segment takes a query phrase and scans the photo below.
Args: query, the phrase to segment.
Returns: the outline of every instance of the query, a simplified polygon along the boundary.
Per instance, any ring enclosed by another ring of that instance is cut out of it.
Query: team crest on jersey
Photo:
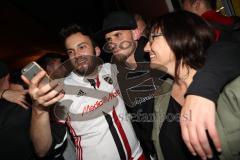
[[[103,79],[108,83],[111,85],[113,84],[113,81],[110,75],[103,75]]]
[[[76,96],[79,97],[85,95],[87,94],[83,91],[81,90],[79,90]]]

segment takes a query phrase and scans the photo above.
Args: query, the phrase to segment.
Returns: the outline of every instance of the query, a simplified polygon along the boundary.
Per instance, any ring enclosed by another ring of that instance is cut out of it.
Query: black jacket
[[[138,64],[137,68],[134,70],[129,70],[121,63],[117,65],[119,73],[118,76],[118,81],[128,113],[130,113],[133,126],[134,130],[144,152],[145,156],[149,158],[150,156],[155,154],[155,151],[152,139],[153,117],[154,100],[154,96],[149,96],[150,92],[146,92],[142,94],[136,89],[141,88],[141,83],[150,78],[151,74],[142,74],[142,69],[150,71],[149,64],[149,55],[144,52],[144,48],[148,40],[144,37],[141,37],[138,42],[138,44],[134,54],[135,59]]]
[[[204,97],[213,101],[216,103],[216,101],[221,91],[226,84],[235,78],[240,75],[240,45],[237,43],[220,41],[222,42],[217,42],[210,47],[207,51],[207,56],[205,64],[203,68],[197,71],[196,75],[194,76],[192,84],[188,87],[187,95],[196,95]]]
[[[22,107],[14,103],[9,102],[5,100],[1,99],[0,102],[0,159],[5,160],[3,159],[12,160],[18,159],[25,160],[30,160],[34,159],[34,151],[33,146],[31,142],[30,135],[31,110],[26,110]]]

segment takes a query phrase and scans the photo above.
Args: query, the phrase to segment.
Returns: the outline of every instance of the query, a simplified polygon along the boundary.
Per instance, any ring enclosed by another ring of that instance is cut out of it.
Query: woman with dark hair
[[[155,69],[167,68],[167,73],[174,78],[170,83],[172,84],[172,92],[155,98],[155,107],[156,119],[154,123],[153,137],[159,160],[160,159],[170,160],[175,159],[181,160],[202,159],[212,158],[213,159],[220,159],[215,148],[212,143],[205,143],[212,149],[213,153],[209,152],[206,157],[202,148],[198,148],[197,151],[192,148],[193,142],[188,142],[182,139],[182,134],[186,134],[186,130],[181,130],[180,124],[191,122],[197,115],[190,112],[187,114],[181,114],[185,101],[185,95],[189,86],[192,83],[195,73],[204,66],[206,58],[210,58],[216,53],[210,53],[223,46],[220,44],[214,43],[214,35],[213,31],[202,18],[189,12],[182,11],[170,13],[155,20],[152,26],[149,41],[145,47],[145,51],[149,53],[151,61],[150,66]],[[215,121],[215,114],[217,111],[216,120],[217,126],[212,126],[213,130],[217,127],[218,131],[224,128],[230,124],[226,123],[221,124],[218,120],[223,121],[232,117],[221,117],[223,111],[221,106],[224,104],[227,109],[229,103],[224,103],[218,104],[217,110],[215,107],[206,109],[204,113],[205,114]],[[226,157],[226,152],[229,151],[225,144],[228,144],[225,140],[226,135],[218,132],[221,139],[223,152],[222,156],[227,159],[232,159],[232,157]],[[191,138],[196,139],[196,137],[205,136],[204,139],[208,140],[208,134],[204,128],[202,134],[202,130],[197,130],[195,135],[189,134],[189,136],[196,136]],[[239,50],[239,46],[236,47],[234,44],[228,43],[227,47],[231,47],[231,51],[235,51]],[[239,114],[236,116],[239,124],[240,121],[240,116]],[[228,115],[233,115],[234,113],[224,110],[230,114]],[[226,47],[222,49],[222,53],[226,51]],[[196,157],[196,153],[203,153],[198,155],[201,157]],[[239,106],[234,108],[239,110]],[[201,121],[196,122],[201,124]]]

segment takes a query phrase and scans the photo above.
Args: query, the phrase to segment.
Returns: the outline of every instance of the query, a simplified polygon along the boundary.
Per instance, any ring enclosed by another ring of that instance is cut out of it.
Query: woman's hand
[[[26,99],[26,95],[27,91],[26,90],[20,91],[8,89],[9,90],[5,90],[3,94],[2,92],[2,98],[3,98],[8,101],[14,103],[15,103],[21,106],[26,109],[28,109],[30,105],[27,103]]]
[[[193,95],[187,95],[186,100],[181,112],[180,124],[181,126],[182,137],[185,143],[190,151],[193,155],[197,155],[197,154],[203,159],[211,158],[212,157],[212,153],[207,136],[207,132],[205,131],[208,131],[209,135],[215,146],[218,152],[221,152],[221,144],[219,136],[216,128],[215,119],[216,110],[215,108],[215,104],[211,101],[205,98],[199,96]]]

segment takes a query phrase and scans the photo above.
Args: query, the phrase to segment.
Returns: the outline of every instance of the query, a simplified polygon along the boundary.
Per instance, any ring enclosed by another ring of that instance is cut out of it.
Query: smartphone
[[[34,62],[32,62],[24,67],[21,71],[22,75],[24,75],[28,80],[32,80],[33,77],[37,74],[42,71],[44,71],[44,70],[40,65],[33,61]],[[51,81],[50,77],[46,74],[42,80],[41,79],[40,85],[44,85],[50,82]]]

